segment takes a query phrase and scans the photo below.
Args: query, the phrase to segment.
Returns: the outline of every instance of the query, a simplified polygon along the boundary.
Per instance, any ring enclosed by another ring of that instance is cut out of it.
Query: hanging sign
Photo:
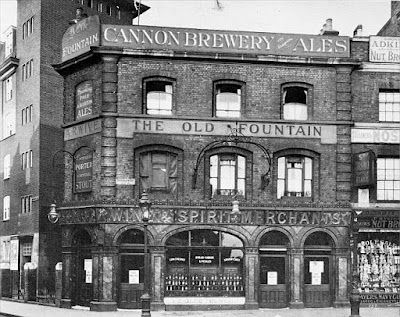
[[[354,181],[354,185],[357,187],[364,187],[374,185],[374,152],[370,151],[354,154],[353,159]]]
[[[18,268],[19,258],[19,240],[17,239],[12,239],[10,242],[10,270],[17,271],[18,271],[19,267]]]
[[[139,284],[139,270],[129,270],[129,284]]]
[[[278,273],[275,271],[270,271],[268,272],[267,273],[267,284],[270,285],[277,285],[278,283],[277,284]]]

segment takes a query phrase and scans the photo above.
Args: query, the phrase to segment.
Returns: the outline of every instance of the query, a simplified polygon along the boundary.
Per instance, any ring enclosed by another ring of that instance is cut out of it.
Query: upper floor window
[[[30,213],[32,210],[32,197],[31,195],[21,196],[21,213]]]
[[[215,105],[215,117],[240,117],[241,113],[242,97],[242,84],[234,82],[224,82],[217,82],[214,87],[215,93],[214,101]]]
[[[87,2],[86,2],[88,7],[91,8],[93,7],[93,0],[87,0]]]
[[[6,101],[8,101],[12,99],[13,95],[13,84],[12,77],[10,77],[5,80],[5,93]]]
[[[22,38],[25,39],[30,36],[33,32],[34,28],[34,18],[32,15],[32,17],[28,19],[24,24],[23,22],[22,31]]]
[[[233,153],[222,153],[220,154],[213,155],[209,157],[210,170],[209,179],[211,187],[211,195],[229,195],[231,196],[236,195],[245,196],[246,190],[245,186],[246,176],[246,159],[244,156]]]
[[[139,162],[141,189],[158,190],[166,191],[175,194],[177,193],[178,169],[178,154],[165,151],[148,151],[140,154],[140,164]]]
[[[10,109],[8,112],[3,115],[3,138],[6,138],[14,134],[15,134],[15,109]]]
[[[10,196],[5,196],[3,199],[3,221],[6,221],[10,219]]]
[[[21,110],[21,125],[24,125],[30,122],[32,122],[33,110],[33,105],[29,105],[31,106],[26,107]]]
[[[98,2],[97,7],[97,11],[102,12],[103,10],[103,4],[100,2]]]
[[[32,168],[33,166],[33,154],[32,150],[28,150],[30,151],[23,152],[21,155],[21,169],[24,170],[28,168]]]
[[[284,196],[307,197],[312,197],[313,177],[313,162],[312,158],[300,155],[291,155],[289,156],[283,156],[278,158],[277,188],[277,198],[279,199]]]
[[[33,74],[33,59],[31,59],[22,66],[22,80],[24,81],[31,77]]]
[[[107,15],[111,16],[112,14],[112,9],[110,5],[107,5],[106,7],[106,11]]]
[[[400,122],[400,91],[391,91],[379,91],[379,121]]]
[[[400,158],[377,158],[377,200],[400,200]]]
[[[291,85],[284,85],[282,92],[282,116],[284,120],[307,120],[309,117],[309,98],[308,96],[309,92],[309,88],[302,85]]]
[[[11,158],[10,154],[8,154],[4,156],[3,163],[3,177],[4,179],[8,179],[10,178],[11,162]]]
[[[145,90],[145,109],[147,114],[154,115],[172,115],[173,93],[173,85],[172,81],[165,80],[159,79],[161,80],[147,80],[144,82]]]

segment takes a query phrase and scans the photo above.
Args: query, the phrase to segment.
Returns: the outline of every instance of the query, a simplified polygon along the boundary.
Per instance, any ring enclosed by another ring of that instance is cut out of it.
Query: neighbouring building
[[[98,14],[104,23],[123,24],[132,24],[132,19],[139,15],[132,1],[120,0],[35,0],[29,1],[17,0],[17,26],[9,28],[5,33],[5,42],[0,43],[0,193],[0,290],[0,296],[43,301],[54,301],[54,269],[57,262],[61,261],[61,236],[60,227],[51,225],[47,219],[50,203],[63,201],[64,168],[62,158],[58,151],[63,149],[63,79],[53,68],[51,64],[58,62],[61,57],[61,40],[70,23],[75,23],[77,7],[82,7],[89,15]],[[26,290],[25,272],[29,268],[29,295]],[[141,5],[141,12],[147,11],[148,7]]]
[[[114,310],[118,308],[139,308],[144,279],[144,224],[138,202],[145,190],[152,203],[148,232],[150,258],[151,302],[153,309],[187,309],[281,307],[325,307],[347,305],[351,274],[350,265],[349,228],[351,222],[352,96],[352,73],[362,63],[350,55],[350,39],[335,32],[329,19],[320,35],[266,33],[120,25],[99,23],[96,17],[90,17],[67,30],[63,39],[63,49],[66,53],[55,68],[64,78],[64,150],[69,153],[65,158],[65,201],[58,206],[62,235],[63,267],[62,306],[85,305],[94,310]],[[97,46],[76,48],[76,44],[91,38],[99,33]],[[76,34],[82,23],[88,27],[84,35]]]
[[[399,303],[400,297],[400,135],[400,1],[392,1],[392,16],[376,36],[364,37],[358,32],[353,39],[352,51],[362,63],[359,69],[352,73],[352,118],[354,122],[351,133],[353,160],[353,179],[352,202],[355,220],[353,227],[353,234],[356,238],[358,287],[363,303]]]

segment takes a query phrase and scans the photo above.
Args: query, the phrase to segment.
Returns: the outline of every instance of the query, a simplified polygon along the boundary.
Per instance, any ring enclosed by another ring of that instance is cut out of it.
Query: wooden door
[[[312,255],[314,256],[305,256],[304,267],[304,303],[306,307],[328,307],[332,306],[332,300],[333,296],[332,287],[332,278],[330,275],[332,270],[331,257],[326,255],[320,256]]]
[[[264,255],[260,257],[260,275],[259,298],[259,306],[263,308],[279,308],[288,307],[288,301],[287,268],[287,259],[286,255]]]
[[[120,254],[120,272],[119,299],[118,307],[128,309],[136,309],[141,308],[141,297],[144,291],[144,254]]]
[[[91,253],[87,251],[85,252],[80,252],[78,251],[75,276],[75,291],[73,295],[74,301],[74,305],[85,306],[90,306],[90,302],[93,296],[92,271],[92,260]]]

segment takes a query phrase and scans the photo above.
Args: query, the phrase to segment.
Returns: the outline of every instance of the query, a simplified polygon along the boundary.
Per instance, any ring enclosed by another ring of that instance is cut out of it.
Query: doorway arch
[[[308,235],[304,243],[304,305],[307,307],[328,307],[332,306],[334,295],[335,275],[333,261],[333,253],[335,246],[334,240],[332,238],[327,232],[321,231],[315,231]]]
[[[290,292],[289,263],[288,248],[289,250],[290,242],[288,236],[282,232],[277,230],[273,230],[266,233],[261,237],[259,245],[260,269],[259,303],[259,306],[263,308],[279,308],[288,307],[290,299],[289,296]]]
[[[75,256],[74,267],[75,268],[72,273],[73,279],[75,281],[74,285],[74,289],[71,300],[73,305],[86,306],[90,306],[90,301],[92,300],[93,296],[92,271],[93,273],[92,256],[92,239],[90,235],[87,231],[82,229],[76,232],[73,237],[72,242],[72,249]]]

